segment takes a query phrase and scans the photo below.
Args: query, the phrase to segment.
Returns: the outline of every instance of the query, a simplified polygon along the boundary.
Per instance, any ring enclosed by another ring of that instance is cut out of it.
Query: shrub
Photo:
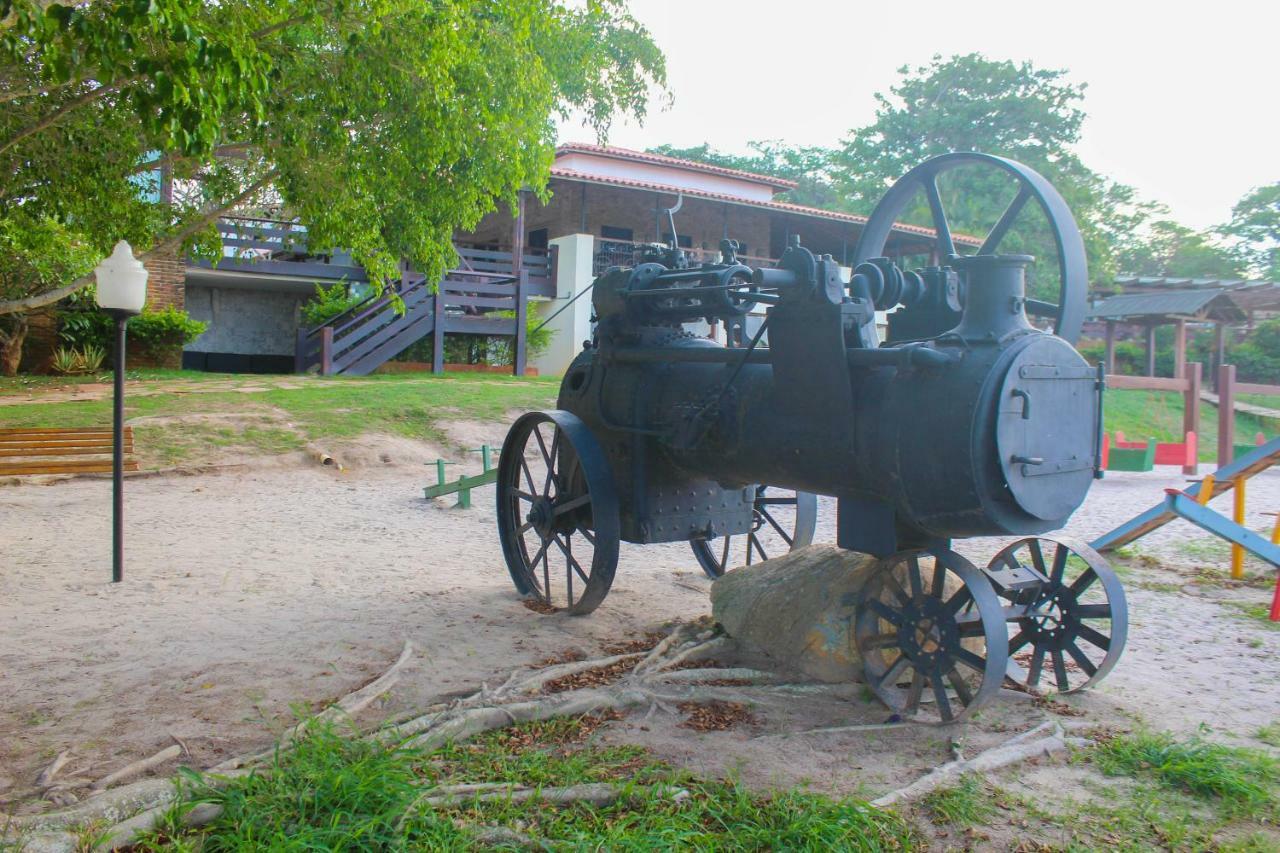
[[[88,346],[97,347],[108,353],[112,348],[114,343],[114,320],[96,306],[96,286],[89,285],[61,302],[58,309],[58,337],[69,348],[78,349]]]
[[[315,295],[302,306],[302,322],[309,328],[324,324],[363,301],[363,297],[352,295],[348,284],[344,279],[327,288],[317,284]]]
[[[173,349],[180,349],[200,336],[207,329],[208,324],[191,318],[186,311],[181,311],[170,305],[160,311],[145,311],[128,321],[128,336],[143,353],[158,357]]]
[[[55,372],[69,375],[73,374],[96,373],[101,367],[105,359],[106,351],[102,348],[87,344],[83,349],[59,348],[54,352],[51,362],[51,367]]]

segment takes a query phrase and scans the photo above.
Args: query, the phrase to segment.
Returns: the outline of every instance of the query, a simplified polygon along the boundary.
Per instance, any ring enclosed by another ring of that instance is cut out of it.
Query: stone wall
[[[209,329],[185,349],[192,352],[293,356],[301,306],[307,297],[290,293],[192,285],[186,288],[186,307],[192,318],[209,324]]]

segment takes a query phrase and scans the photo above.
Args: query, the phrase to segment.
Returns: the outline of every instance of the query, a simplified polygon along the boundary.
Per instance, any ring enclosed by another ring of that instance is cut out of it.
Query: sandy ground
[[[590,654],[663,622],[707,614],[706,582],[686,546],[624,547],[615,586],[600,610],[585,618],[534,615],[515,597],[496,541],[491,489],[479,490],[471,511],[423,500],[420,489],[434,473],[397,447],[390,464],[368,446],[361,457],[375,463],[341,472],[312,463],[196,476],[143,477],[129,481],[126,581],[110,585],[110,482],[99,478],[0,488],[0,807],[28,812],[34,777],[58,750],[73,750],[68,774],[95,778],[181,738],[197,767],[265,745],[297,708],[312,709],[368,681],[393,661],[407,637],[418,651],[397,688],[368,718],[400,713],[574,647]],[[1225,552],[1181,521],[1142,541],[1141,551],[1166,565],[1129,571],[1132,619],[1127,653],[1106,683],[1075,702],[1097,720],[1140,717],[1157,727],[1191,731],[1205,723],[1224,736],[1246,737],[1280,714],[1280,633],[1243,617],[1229,601],[1267,602],[1267,589],[1191,582],[1197,566],[1225,567]],[[914,727],[883,733],[795,735],[805,729],[884,719],[885,710],[853,689],[848,700],[801,699],[758,708],[756,723],[726,732],[695,734],[663,714],[617,726],[610,737],[644,741],[664,755],[706,772],[736,769],[751,781],[871,794],[902,784],[947,757],[952,738],[963,738],[973,751],[1044,715],[1012,693],[970,725],[944,730]],[[1067,532],[1088,538],[1159,499],[1162,487],[1184,482],[1168,473],[1113,474],[1098,484]],[[1251,525],[1264,530],[1272,521],[1261,512],[1280,505],[1280,471],[1255,478],[1250,487]],[[456,423],[450,436],[462,447],[501,437],[503,425]],[[973,539],[958,549],[984,563],[1001,543]],[[817,541],[833,541],[834,505],[824,501]]]

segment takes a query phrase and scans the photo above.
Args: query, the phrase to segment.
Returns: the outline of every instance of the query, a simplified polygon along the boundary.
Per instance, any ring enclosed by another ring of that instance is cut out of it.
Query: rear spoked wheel
[[[1127,636],[1127,602],[1121,582],[1104,558],[1083,542],[1064,537],[1029,537],[1008,545],[992,559],[988,572],[996,579],[1013,571],[1026,579],[1025,584],[998,589],[1007,606],[1010,658],[1007,676],[1024,688],[1035,690],[1044,685],[1066,694],[1090,687],[1108,674],[1123,652]]]
[[[898,716],[932,724],[948,724],[965,718],[998,692],[1006,669],[1008,643],[1000,600],[984,574],[954,551],[939,549],[904,551],[881,560],[868,579],[855,608],[854,636],[869,688]]]
[[[753,503],[751,529],[745,534],[719,536],[713,539],[690,539],[690,546],[705,574],[713,580],[730,570],[774,557],[812,543],[817,520],[817,496],[812,494],[762,485],[758,485]]]
[[[499,536],[511,578],[520,594],[538,603],[546,612],[591,613],[605,598],[615,575],[620,537],[618,504],[610,470],[601,448],[585,425],[573,414],[559,410],[525,414],[514,423],[504,442],[498,468],[497,509]]]

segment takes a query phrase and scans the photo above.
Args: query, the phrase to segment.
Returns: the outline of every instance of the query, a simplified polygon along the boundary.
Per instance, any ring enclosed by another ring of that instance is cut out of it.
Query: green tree
[[[797,187],[780,194],[777,198],[791,203],[827,209],[840,209],[840,203],[828,172],[834,150],[818,146],[792,146],[778,140],[765,140],[748,142],[749,154],[737,155],[718,151],[706,143],[695,147],[679,148],[666,144],[650,148],[648,152],[796,181]]]
[[[1215,243],[1210,234],[1195,231],[1169,219],[1160,219],[1150,223],[1132,237],[1124,238],[1116,250],[1115,260],[1118,271],[1142,276],[1232,279],[1239,276],[1241,264],[1231,251]]]
[[[1280,281],[1280,182],[1254,189],[1233,208],[1231,221],[1221,229],[1223,234],[1238,241],[1237,250],[1239,257],[1254,275],[1272,281]]]
[[[1080,225],[1094,281],[1115,273],[1111,248],[1117,238],[1148,215],[1130,188],[1110,182],[1083,165],[1074,151],[1085,115],[1081,106],[1086,86],[1069,82],[1064,70],[1039,69],[1027,62],[993,60],[976,53],[944,59],[937,56],[927,66],[899,68],[902,79],[885,94],[876,94],[878,106],[874,122],[852,132],[836,155],[829,171],[847,209],[867,215],[894,180],[927,158],[952,151],[977,151],[1005,156],[1024,163],[1045,175],[1063,195]],[[996,221],[1015,193],[1008,177],[984,171],[961,169],[941,180],[940,188],[953,230],[982,236]],[[1005,251],[1026,251],[1043,259],[1053,256],[1052,243],[1043,217],[1034,206],[1026,209],[1017,231],[1000,247]],[[932,224],[924,197],[904,218],[911,223]],[[1041,288],[1056,287],[1056,273],[1040,265]]]
[[[121,237],[148,255],[188,249],[215,259],[222,254],[213,222],[229,210],[282,212],[307,223],[311,245],[348,247],[377,285],[395,275],[401,258],[434,277],[454,262],[451,233],[472,226],[499,205],[512,206],[520,189],[544,190],[554,149],[554,118],[579,110],[601,135],[618,111],[643,117],[651,88],[665,82],[664,60],[647,33],[617,0],[571,3],[552,0],[434,0],[118,0],[66,5],[40,0],[0,0],[0,222],[12,231],[32,228],[62,235],[63,247],[84,246],[100,257]],[[0,294],[0,315],[24,312],[59,300],[88,282],[71,277],[27,281],[19,295]],[[174,201],[154,204],[157,167],[173,178]]]

